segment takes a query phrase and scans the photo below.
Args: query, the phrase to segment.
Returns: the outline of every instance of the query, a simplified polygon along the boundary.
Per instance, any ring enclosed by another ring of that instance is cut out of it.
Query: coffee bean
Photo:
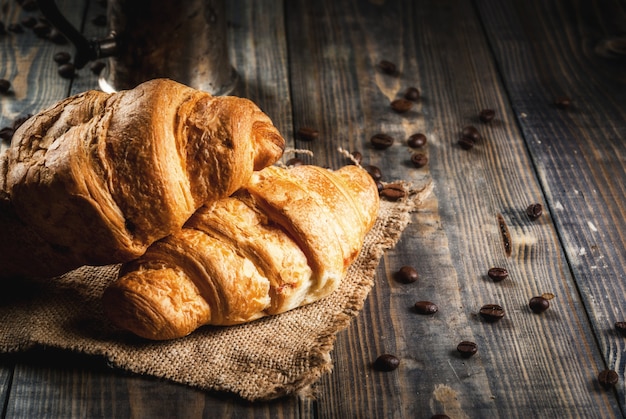
[[[106,15],[100,14],[93,18],[91,21],[95,26],[104,27],[108,26],[107,25],[107,19]]]
[[[529,205],[526,210],[526,213],[531,220],[535,220],[539,218],[542,214],[543,213],[543,209],[542,205],[538,203],[534,203],[534,204]]]
[[[626,321],[619,321],[621,322],[616,322],[615,325],[614,324],[616,330],[623,335],[625,335],[626,337]]]
[[[479,312],[480,316],[486,321],[491,323],[492,322],[496,322],[500,320],[505,316],[505,312],[503,308],[499,305],[495,304],[487,304],[482,306]]]
[[[24,26],[28,28],[33,28],[37,23],[37,19],[33,16],[29,16],[22,20],[21,23]]]
[[[385,149],[390,147],[394,142],[394,138],[387,134],[381,133],[377,133],[370,138],[370,142],[374,148],[379,149]]]
[[[560,96],[556,98],[555,97],[554,103],[557,108],[561,109],[565,109],[569,108],[571,104],[571,100],[569,97],[565,96]]]
[[[51,30],[51,27],[47,24],[40,22],[38,22],[32,29],[33,31],[38,37],[45,38],[48,36]]]
[[[365,165],[364,168],[376,182],[382,179],[382,173],[380,169],[376,166],[370,165]]]
[[[383,191],[384,187],[384,184],[378,180],[375,181],[377,188],[377,190],[379,194]]]
[[[319,131],[313,128],[309,127],[302,127],[298,129],[297,134],[300,139],[307,141],[312,141],[318,138],[319,136]]]
[[[421,96],[420,92],[417,88],[413,87],[408,87],[404,94],[404,98],[408,100],[415,101],[419,100],[420,96]]]
[[[13,136],[15,130],[13,128],[9,127],[4,127],[0,129],[0,140],[7,142],[10,142]]]
[[[420,148],[426,145],[427,141],[427,137],[423,134],[421,133],[417,133],[410,136],[407,141],[408,146],[414,148]]]
[[[473,148],[475,143],[471,138],[465,137],[461,137],[458,141],[459,146],[463,149],[465,150],[469,150]]]
[[[616,371],[608,369],[601,371],[598,375],[598,380],[601,385],[605,388],[609,388],[613,387],[617,384],[619,380],[619,376]]]
[[[548,300],[541,296],[535,296],[537,297],[532,297],[529,302],[529,306],[532,311],[537,314],[541,313],[545,311],[549,308],[550,304]]]
[[[11,86],[11,84],[9,80],[4,79],[0,79],[0,93],[6,93],[10,90]]]
[[[380,196],[390,201],[398,201],[405,197],[406,193],[404,189],[400,184],[396,184],[383,185],[383,189],[379,191]]]
[[[54,54],[53,59],[57,64],[63,64],[67,63],[71,60],[71,56],[68,52],[64,51],[61,51]]]
[[[396,356],[389,354],[382,354],[374,361],[373,366],[376,370],[386,372],[393,371],[399,367],[400,361]]]
[[[415,167],[419,168],[423,167],[428,163],[428,159],[426,155],[422,153],[413,153],[411,157],[411,161]]]
[[[416,282],[419,278],[419,275],[415,268],[411,266],[403,266],[396,272],[395,277],[397,281],[407,284]]]
[[[481,135],[476,127],[475,127],[471,125],[463,128],[461,135],[463,137],[469,138],[475,142],[479,141],[481,139]]]
[[[397,68],[395,64],[387,60],[381,60],[379,63],[379,67],[383,73],[390,75],[397,75]]]
[[[72,79],[75,75],[75,68],[74,64],[70,63],[66,63],[61,65],[58,67],[58,74],[62,77],[68,79]]]
[[[100,61],[94,61],[90,66],[90,70],[93,74],[98,75],[100,74],[102,70],[106,67],[106,64],[104,62]]]
[[[8,25],[8,30],[13,33],[20,34],[24,32],[22,25],[21,25],[18,23],[12,23]]]
[[[413,104],[411,101],[403,98],[393,100],[390,105],[393,110],[398,113],[405,113],[412,109]]]
[[[468,358],[472,356],[477,353],[477,344],[473,342],[469,341],[463,341],[458,344],[457,349],[457,350],[463,358]]]
[[[363,154],[358,151],[353,151],[351,154],[352,157],[357,164],[361,164],[363,156],[361,155]]]
[[[61,45],[66,44],[67,40],[63,34],[57,29],[56,28],[52,28],[47,37],[50,41],[56,44]]]
[[[417,301],[414,305],[414,307],[415,311],[419,314],[429,315],[434,314],[438,311],[438,306],[435,304],[429,301]]]
[[[508,276],[508,272],[506,268],[496,267],[491,267],[488,272],[488,276],[495,282],[499,282],[507,278]]]
[[[480,111],[479,116],[479,120],[484,123],[487,123],[493,120],[495,116],[495,111],[492,109],[484,109]]]
[[[294,158],[292,158],[286,161],[286,165],[289,166],[299,166],[304,165],[304,162],[300,159],[296,157]]]

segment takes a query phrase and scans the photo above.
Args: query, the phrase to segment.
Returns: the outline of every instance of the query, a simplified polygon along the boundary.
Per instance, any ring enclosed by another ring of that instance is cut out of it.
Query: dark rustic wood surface
[[[613,329],[616,321],[626,320],[625,188],[626,180],[626,2],[614,0],[338,1],[239,1],[229,2],[232,60],[242,79],[238,93],[257,102],[272,118],[292,147],[313,152],[298,157],[321,166],[338,167],[346,162],[336,148],[362,151],[364,163],[381,167],[386,180],[403,179],[418,183],[432,177],[434,191],[413,219],[396,248],[386,253],[377,272],[376,283],[360,315],[338,336],[332,355],[334,370],[316,383],[314,396],[296,396],[266,403],[247,403],[229,395],[208,393],[107,368],[103,360],[48,350],[0,357],[0,397],[3,417],[341,417],[428,418],[437,412],[460,418],[503,417],[624,417],[625,406],[624,379],[626,340]],[[37,112],[64,97],[97,86],[96,78],[84,68],[72,82],[57,76],[53,53],[71,48],[37,38],[28,29],[22,34],[0,34],[0,76],[14,83],[10,94],[0,96],[0,128],[22,114]],[[59,6],[92,37],[105,31],[90,22],[104,10],[94,1],[61,0]],[[417,131],[427,135],[427,167],[413,168],[405,138]],[[410,86],[418,87],[423,95],[410,112],[398,115],[388,105]],[[387,374],[371,370],[370,363],[384,351],[400,357],[400,368]],[[501,304],[508,315],[496,325],[482,322],[477,311],[485,303]],[[484,137],[469,151],[456,144],[462,127],[473,124]],[[15,2],[3,0],[0,18],[5,25],[38,12],[24,12]],[[539,316],[529,311],[528,299],[543,293],[555,294],[549,310]],[[392,274],[403,265],[413,265],[420,273],[420,281],[409,285],[396,282]],[[597,373],[606,368],[617,370],[621,380],[613,390],[598,385]],[[416,300],[429,300],[439,305],[439,312],[427,318],[410,311]],[[397,139],[389,150],[374,150],[368,139],[380,131]],[[456,345],[463,339],[478,343],[478,355],[466,360],[457,356]],[[491,266],[504,266],[511,272],[508,280],[496,284],[485,276]],[[296,131],[304,126],[318,128],[320,138],[310,143],[297,138]],[[542,203],[545,215],[532,222],[524,212],[530,203]],[[496,119],[487,125],[476,117],[482,108],[496,109]],[[377,66],[382,59],[396,63],[398,75],[386,75]],[[510,255],[504,250],[499,219],[507,225],[511,240]],[[554,98],[568,95],[573,103],[567,110],[555,107]]]

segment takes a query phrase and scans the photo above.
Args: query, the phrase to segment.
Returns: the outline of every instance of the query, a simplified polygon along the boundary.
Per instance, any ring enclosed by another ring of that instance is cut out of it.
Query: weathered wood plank
[[[550,212],[560,235],[571,268],[604,354],[605,366],[620,372],[620,383],[617,388],[623,412],[625,389],[624,379],[626,342],[613,328],[614,322],[626,319],[626,279],[624,271],[626,260],[624,233],[626,229],[626,141],[626,37],[626,3],[622,1],[598,1],[495,2],[482,0],[477,3],[519,122],[545,192]],[[566,109],[558,109],[553,102],[558,95],[571,97],[572,105]]]
[[[419,5],[408,2],[288,2],[287,17],[295,127],[312,125],[320,130],[320,139],[313,143],[297,143],[314,151],[318,164],[337,166],[343,162],[333,151],[337,146],[364,151],[364,163],[377,164],[390,179],[420,179],[424,169],[414,169],[407,162],[410,151],[402,141],[418,130],[428,135],[429,168],[435,187],[431,201],[408,230],[399,246],[387,255],[380,268],[378,281],[365,309],[353,326],[340,335],[334,353],[335,371],[320,384],[319,415],[410,417],[443,410],[459,417],[509,417],[519,415],[590,417],[620,415],[614,395],[599,390],[593,379],[603,364],[556,231],[548,215],[533,223],[523,214],[527,204],[545,201],[540,186],[479,21],[471,5],[458,0]],[[463,126],[477,123],[477,112],[486,107],[497,109],[498,119],[489,125],[478,125],[484,138],[469,152],[455,144]],[[419,87],[425,96],[413,113],[398,115],[389,110],[389,102],[400,96],[410,84]],[[392,351],[401,358],[403,367],[388,375],[373,372],[368,365],[379,353]],[[530,297],[549,291],[558,296],[549,312],[537,317],[526,307]],[[404,264],[415,265],[422,274],[422,281],[409,287],[396,284],[391,275]],[[482,304],[500,303],[509,313],[499,324],[486,324],[476,315]],[[409,309],[413,302],[423,299],[439,303],[441,311],[431,318],[419,317]],[[465,338],[479,343],[479,356],[464,361],[455,356],[456,344]],[[378,131],[396,136],[396,144],[383,152],[370,148],[368,138]],[[496,284],[485,278],[487,269],[498,264],[512,272],[509,280]],[[501,213],[512,235],[512,256],[505,255],[497,217]],[[400,72],[396,78],[383,74],[375,67],[382,58],[396,63]]]

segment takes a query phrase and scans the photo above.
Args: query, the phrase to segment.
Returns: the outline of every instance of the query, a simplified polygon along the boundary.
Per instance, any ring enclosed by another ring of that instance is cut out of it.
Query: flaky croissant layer
[[[123,266],[118,280],[105,291],[103,298],[105,313],[118,326],[146,338],[160,340],[185,336],[204,324],[229,325],[247,322],[269,315],[281,313],[325,297],[338,287],[349,266],[356,258],[363,244],[364,237],[376,220],[379,204],[377,187],[367,172],[356,166],[349,166],[333,171],[314,166],[299,166],[292,169],[269,167],[253,174],[250,182],[231,197],[220,200],[213,205],[200,208],[179,231],[153,244],[142,257]]]
[[[282,155],[284,140],[267,116],[249,100],[235,97],[215,97],[167,79],[157,79],[142,84],[133,89],[112,94],[90,91],[66,99],[27,120],[15,134],[12,144],[6,155],[0,157],[0,205],[6,207],[0,223],[11,225],[6,230],[25,230],[20,236],[32,238],[34,250],[28,248],[28,240],[22,239],[19,247],[11,246],[11,238],[0,236],[0,246],[10,248],[0,254],[4,268],[0,276],[11,274],[55,275],[84,264],[97,265],[128,261],[141,255],[151,243],[181,228],[185,221],[201,206],[229,196],[249,181],[252,173],[276,162]]]

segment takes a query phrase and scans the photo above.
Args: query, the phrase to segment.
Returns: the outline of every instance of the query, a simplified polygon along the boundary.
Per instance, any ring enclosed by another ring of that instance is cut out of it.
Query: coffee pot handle
[[[59,10],[54,0],[36,0],[40,10],[46,19],[58,30],[65,35],[68,39],[76,48],[76,54],[74,60],[74,64],[76,68],[80,69],[89,61],[114,55],[117,50],[117,45],[113,35],[101,40],[95,40],[89,41],[67,20]]]

